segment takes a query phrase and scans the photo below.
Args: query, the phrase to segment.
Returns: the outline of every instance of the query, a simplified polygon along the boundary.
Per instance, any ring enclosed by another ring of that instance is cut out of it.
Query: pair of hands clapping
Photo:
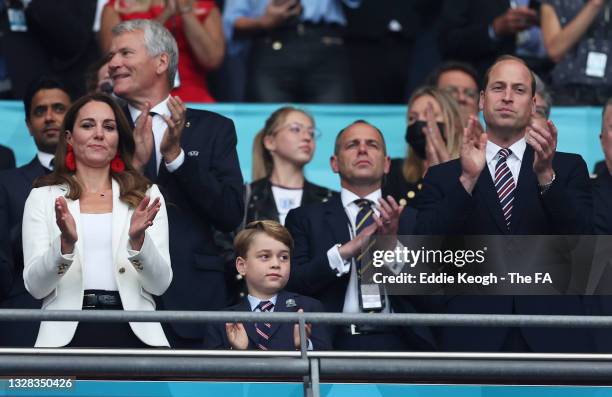
[[[249,341],[246,331],[242,323],[226,323],[225,327],[228,340],[233,349],[240,350],[244,350],[248,349]],[[299,324],[294,324],[293,337],[294,347],[299,350],[301,343],[299,331]],[[312,333],[312,324],[305,324],[306,337],[309,339]],[[303,309],[299,309],[298,312],[303,312]]]
[[[488,138],[476,116],[470,116],[467,127],[464,130],[460,158],[462,169],[460,180],[467,192],[471,194],[480,175],[486,164],[486,145]],[[539,184],[543,185],[551,181],[554,173],[552,164],[557,144],[557,128],[549,119],[544,123],[532,121],[527,128],[525,138],[527,143],[533,148],[534,152],[533,170],[537,177]]]
[[[180,141],[186,120],[186,107],[180,98],[171,96],[167,103],[168,108],[170,112],[170,116],[160,115],[165,121],[168,127],[164,133],[160,146],[160,151],[165,161],[169,163],[176,159],[181,152]],[[134,154],[133,165],[137,170],[142,171],[150,159],[154,149],[154,142],[152,128],[152,117],[149,113],[151,109],[151,105],[146,103],[139,118],[136,121],[133,133],[136,149]]]
[[[159,211],[161,206],[160,199],[157,198],[150,203],[150,198],[146,195],[133,212],[130,223],[129,236],[132,249],[136,250],[140,250],[144,241],[144,237],[146,229],[151,226],[156,215]],[[56,198],[55,203],[56,222],[61,232],[61,250],[62,254],[71,254],[74,250],[74,246],[78,238],[75,221],[68,208],[67,203],[64,197],[61,196]]]

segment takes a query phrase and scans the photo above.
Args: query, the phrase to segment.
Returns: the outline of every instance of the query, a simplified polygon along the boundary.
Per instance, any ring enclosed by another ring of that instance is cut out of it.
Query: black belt
[[[83,298],[83,309],[99,309],[122,308],[122,304],[120,296],[117,291],[89,290],[85,290]]]
[[[363,335],[386,334],[393,333],[393,327],[388,326],[366,325],[361,325],[352,324],[342,327],[341,329],[344,334],[353,335]]]

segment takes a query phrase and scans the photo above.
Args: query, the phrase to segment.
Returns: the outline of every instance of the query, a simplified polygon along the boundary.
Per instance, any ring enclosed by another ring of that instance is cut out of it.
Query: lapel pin
[[[191,125],[190,121],[186,121],[185,124],[185,128],[189,128]]]
[[[186,154],[191,157],[195,157],[199,155],[199,151],[197,151],[193,150],[195,151],[190,151]]]
[[[294,299],[287,299],[285,303],[287,308],[294,307],[298,306],[296,304],[296,303]]]

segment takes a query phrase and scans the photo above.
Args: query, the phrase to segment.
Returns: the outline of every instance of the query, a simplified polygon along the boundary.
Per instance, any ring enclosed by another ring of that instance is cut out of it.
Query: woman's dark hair
[[[67,168],[65,162],[67,142],[66,138],[67,132],[73,131],[80,109],[90,102],[99,102],[107,104],[114,112],[119,139],[117,150],[125,165],[125,170],[121,172],[115,172],[108,168],[112,178],[118,182],[120,189],[120,200],[135,208],[144,197],[146,191],[150,185],[148,179],[136,171],[132,164],[135,146],[130,125],[121,108],[111,96],[103,93],[91,93],[80,98],[72,104],[65,115],[55,156],[55,167],[52,173],[37,179],[33,187],[39,187],[53,185],[67,185],[69,190],[65,197],[74,200],[80,198],[82,187],[74,173]]]

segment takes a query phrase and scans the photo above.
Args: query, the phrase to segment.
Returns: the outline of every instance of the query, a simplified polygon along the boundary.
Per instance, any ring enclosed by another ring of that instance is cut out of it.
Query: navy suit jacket
[[[553,162],[556,179],[546,194],[540,194],[537,178],[532,168],[534,156],[533,149],[528,146],[523,157],[514,199],[510,229],[506,228],[501,208],[491,175],[485,165],[471,196],[467,193],[459,181],[461,170],[460,160],[455,160],[430,168],[424,180],[424,189],[414,202],[418,212],[416,234],[432,235],[553,235],[592,234],[592,201],[586,164],[579,155],[556,152]],[[576,296],[447,296],[444,310],[449,313],[546,314],[585,314],[582,299]],[[450,350],[494,350],[502,349],[509,332],[509,328],[469,327],[446,327],[438,330],[440,348]],[[593,349],[586,331],[581,329],[535,328],[522,328],[522,336],[532,351],[589,351]]]
[[[303,206],[292,210],[288,213],[285,224],[294,239],[294,248],[292,256],[292,264],[288,288],[298,292],[315,298],[321,301],[327,312],[342,312],[350,274],[345,274],[339,277],[330,267],[327,256],[327,251],[336,244],[343,244],[350,240],[349,221],[339,196],[331,197],[327,202]],[[428,328],[424,327],[414,327],[409,330],[405,330],[415,349],[432,349],[433,339]],[[397,312],[421,312],[429,310],[421,307],[418,300],[403,296],[390,296],[392,309]],[[415,214],[411,208],[403,218],[406,225],[414,225]]]
[[[323,312],[323,306],[318,300],[305,296],[281,290],[278,294],[274,312],[297,312],[300,308],[306,312]],[[294,333],[294,323],[273,323],[269,331],[270,338],[268,342],[268,346],[270,350],[295,350],[293,337]],[[205,349],[230,349],[231,347],[225,329],[225,324],[208,324],[204,342]],[[328,327],[324,324],[313,324],[310,339],[313,346],[313,350],[331,350],[332,348]],[[246,322],[243,323],[249,339],[249,349],[256,350],[260,338],[255,329],[254,323]],[[237,304],[226,309],[229,311],[251,311],[250,303],[246,297]],[[295,302],[295,306],[287,307],[286,301],[292,298]]]
[[[159,298],[160,308],[167,310],[218,310],[228,305],[224,274],[224,263],[213,237],[213,227],[222,231],[231,231],[242,222],[244,207],[243,181],[236,149],[237,139],[233,121],[210,111],[187,109],[185,126],[181,138],[181,146],[185,154],[185,162],[171,174],[162,161],[157,175],[146,174],[159,186],[166,201],[169,224],[171,259],[174,277],[169,289]],[[171,326],[180,337],[201,340],[205,325],[177,323]],[[150,161],[156,161],[153,154]]]
[[[13,151],[9,148],[2,145],[0,145],[0,170],[6,170],[15,168],[15,157]]]
[[[35,179],[46,174],[45,169],[35,157],[31,162],[19,168],[0,172],[0,308],[13,308],[36,309],[41,308],[41,302],[35,299],[26,291],[23,280],[23,256],[21,238],[21,229],[24,206]],[[0,346],[33,346],[37,335],[39,323],[11,322],[2,324],[0,335]]]

